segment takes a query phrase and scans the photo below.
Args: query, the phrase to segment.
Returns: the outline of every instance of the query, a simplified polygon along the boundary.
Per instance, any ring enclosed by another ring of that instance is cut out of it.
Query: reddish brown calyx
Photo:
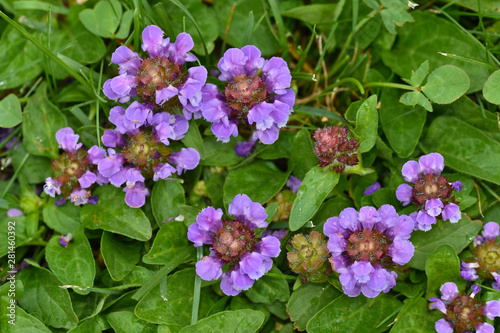
[[[347,166],[353,166],[359,163],[358,156],[359,140],[349,136],[348,129],[344,127],[333,126],[326,128],[316,130],[313,135],[315,142],[314,152],[318,157],[321,168],[322,167],[332,166],[333,170],[340,173],[344,171]]]
[[[126,147],[122,151],[122,155],[127,162],[141,170],[142,176],[152,178],[154,174],[153,167],[160,163],[168,163],[168,159],[171,153],[171,149],[166,146],[162,143],[157,141],[154,136],[150,131],[142,131],[128,138]]]
[[[348,256],[354,261],[369,261],[372,265],[381,264],[390,264],[393,262],[388,255],[388,248],[391,244],[389,238],[382,232],[376,229],[368,230],[364,229],[353,233],[349,236],[346,247]]]
[[[212,247],[213,250],[219,259],[220,258],[231,270],[241,259],[241,257],[244,253],[253,251],[255,244],[260,240],[254,236],[254,232],[247,225],[237,220],[236,221],[224,220],[223,225],[216,233],[213,240]]]
[[[78,179],[84,174],[91,169],[95,169],[95,166],[91,165],[90,164],[87,159],[87,152],[81,148],[74,152],[68,152],[66,151],[60,155],[51,163],[54,171],[54,178],[63,185],[61,188],[61,193],[67,197],[72,193],[73,189],[80,186]]]
[[[166,57],[156,57],[143,60],[136,74],[137,87],[136,89],[138,94],[147,102],[155,104],[156,95],[156,91],[166,88],[171,85],[177,88],[180,84],[184,82],[185,75],[183,66],[178,64]],[[177,99],[173,100],[178,103]]]
[[[268,98],[267,88],[265,84],[259,76],[246,76],[245,74],[241,74],[234,77],[234,80],[226,85],[225,90],[225,95],[228,105],[233,109],[235,114],[240,116],[246,119],[246,115],[253,105],[258,104],[264,101]]]
[[[444,319],[450,321],[454,327],[456,333],[470,332],[474,332],[476,327],[485,321],[484,311],[483,308],[485,304],[478,300],[467,295],[461,295],[453,300],[447,307],[447,313],[443,315]]]
[[[440,199],[444,204],[451,195],[452,193],[452,187],[444,176],[432,174],[426,174],[416,182],[414,187],[413,200],[415,204],[421,206],[425,204],[427,200],[434,199]]]

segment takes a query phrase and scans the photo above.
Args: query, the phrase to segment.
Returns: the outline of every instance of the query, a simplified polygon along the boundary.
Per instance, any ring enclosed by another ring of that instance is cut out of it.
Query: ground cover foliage
[[[444,1],[362,0],[315,1],[293,0],[168,0],[18,1],[0,0],[0,44],[0,311],[1,332],[394,332],[443,332],[500,328],[499,311],[482,307],[499,299],[500,248],[496,248],[496,222],[500,223],[500,120],[499,1],[471,0]],[[157,89],[156,99],[135,86],[145,59],[163,56],[182,68],[171,80],[186,80]],[[452,320],[439,307],[454,303],[463,312],[465,299],[482,301],[481,309],[465,319]],[[245,58],[252,70],[235,69],[227,49],[261,50],[254,63]],[[242,70],[261,100],[245,102],[229,81],[240,82]],[[157,148],[154,167],[131,157],[140,145]],[[77,178],[61,181],[69,171],[59,165],[75,160]],[[364,252],[367,237],[382,244],[379,252]],[[227,114],[215,116],[214,103],[232,103]],[[152,25],[163,31],[157,39],[142,32]],[[108,87],[125,75],[132,75],[132,83]],[[127,163],[111,173],[117,155]],[[117,60],[118,47],[127,47],[125,60]],[[461,298],[449,291],[452,282],[465,295]],[[175,44],[187,35],[191,36],[194,45]],[[137,102],[149,101],[152,109],[135,108]],[[274,108],[261,118],[260,104]],[[145,119],[124,122],[132,113]],[[439,183],[441,193],[424,187]],[[170,45],[168,51],[154,49],[159,45]]]

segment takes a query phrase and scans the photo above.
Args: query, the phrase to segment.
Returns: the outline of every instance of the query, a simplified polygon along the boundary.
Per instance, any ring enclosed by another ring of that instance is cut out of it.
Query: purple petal
[[[118,155],[111,147],[108,151],[108,156],[99,162],[98,167],[99,172],[105,177],[110,177],[122,169],[122,166],[124,162],[124,159],[122,155],[118,153]]]
[[[213,99],[201,105],[202,114],[205,119],[210,122],[214,123],[220,121],[224,118],[228,119],[227,118],[230,114],[231,110],[226,103],[218,99]]]
[[[415,249],[413,245],[410,241],[396,238],[393,243],[389,248],[389,254],[394,262],[400,265],[404,265],[410,261],[414,254]]]
[[[223,81],[232,81],[235,76],[245,73],[245,68],[246,62],[248,58],[240,49],[234,48],[230,48],[225,52],[223,57],[219,61],[217,66],[221,72],[218,78]]]
[[[364,261],[355,261],[351,267],[351,269],[357,281],[361,283],[365,283],[369,280],[370,276],[370,275],[374,270],[374,269],[370,262]]]
[[[258,242],[255,246],[255,250],[254,250],[262,255],[273,258],[278,256],[281,250],[280,247],[280,243],[279,239],[273,236],[266,236],[268,237],[263,237],[260,242]]]
[[[329,239],[327,244],[329,251],[333,254],[331,255],[337,256],[341,255],[346,249],[347,241],[342,235],[337,234],[333,234],[329,236]]]
[[[446,302],[450,302],[455,299],[458,295],[458,289],[455,283],[451,282],[447,282],[441,286],[440,290],[442,294],[442,295],[441,299]]]
[[[221,220],[223,213],[220,208],[216,210],[215,208],[209,206],[203,209],[197,216],[195,225],[201,230],[204,231],[215,233],[223,226]]]
[[[395,226],[398,218],[399,218],[399,216],[395,209],[392,205],[386,204],[380,207],[378,211],[381,219],[375,226],[378,230],[383,231],[387,229],[387,228],[391,228]]]
[[[420,165],[415,161],[407,161],[403,166],[402,170],[402,174],[405,180],[412,183],[415,183],[421,176],[422,171]]]
[[[246,76],[253,76],[258,72],[256,71],[264,66],[265,59],[261,57],[261,53],[259,49],[252,45],[245,45],[241,50],[247,58],[246,64],[244,66]]]
[[[366,188],[364,192],[364,195],[370,195],[374,193],[381,188],[381,184],[377,181],[374,182],[374,183]]]
[[[431,199],[426,201],[425,205],[425,209],[430,216],[432,216],[436,217],[441,214],[442,209],[444,206],[440,199],[434,198],[436,199]]]
[[[200,160],[200,156],[197,150],[193,148],[183,148],[178,152],[172,153],[169,158],[169,162],[173,164],[176,168],[179,175],[183,173],[185,169],[186,170],[191,170],[195,169],[198,165]]]
[[[424,174],[434,174],[439,175],[442,171],[444,168],[444,159],[442,155],[438,153],[432,153],[427,155],[421,156],[419,160],[419,164]]]
[[[58,195],[62,194],[61,193],[60,187],[64,185],[58,181],[56,180],[58,179],[52,179],[51,177],[47,177],[45,181],[44,190],[45,193],[54,198],[56,194]]]
[[[461,217],[461,214],[459,206],[453,203],[448,203],[444,208],[442,212],[442,217],[444,221],[448,220],[452,223],[455,223],[459,221]]]
[[[431,297],[433,298],[428,299],[432,302],[431,305],[432,308],[437,309],[443,313],[446,314],[447,311],[446,306],[443,302],[443,301],[436,297]]]
[[[251,253],[245,253],[242,257],[241,261],[239,263],[241,271],[246,274],[250,277],[254,274],[259,271],[261,266],[263,262],[262,257],[259,253],[255,252]]]
[[[145,124],[147,120],[151,120],[153,113],[153,105],[146,103],[141,103],[134,101],[125,111],[125,116],[127,120],[133,123],[133,128],[135,129]]]
[[[110,111],[109,120],[116,126],[118,131],[123,134],[125,134],[130,131],[136,128],[137,128],[135,124],[127,118],[126,119],[125,112],[127,111],[120,106],[115,106],[117,107],[113,107]]]
[[[290,190],[292,192],[296,194],[298,191],[302,183],[302,181],[298,178],[292,175],[290,175],[286,183],[286,185]]]
[[[149,196],[149,192],[147,188],[145,187],[144,183],[139,182],[138,181],[133,188],[125,187],[122,191],[126,192],[125,199],[126,204],[130,207],[134,208],[138,208],[143,206],[145,204],[145,200],[146,196]]]
[[[106,151],[102,148],[96,145],[93,145],[88,151],[87,160],[92,164],[97,165],[102,159],[106,157]]]
[[[482,233],[483,237],[488,241],[494,240],[498,237],[500,233],[499,230],[499,225],[495,222],[489,222],[485,224]]]
[[[422,210],[417,213],[416,221],[415,219],[416,224],[416,228],[423,231],[427,231],[431,229],[432,225],[436,223],[436,219],[434,216],[430,216],[426,211]]]
[[[331,237],[339,233],[343,234],[345,233],[345,229],[340,225],[339,218],[337,217],[332,217],[327,219],[325,224],[324,225],[323,229],[324,233],[327,237]]]
[[[383,271],[386,269],[376,269],[370,274],[370,278],[366,284],[369,288],[378,293],[377,294],[384,290],[387,283],[387,277],[385,272]],[[368,297],[365,293],[363,294]]]
[[[229,142],[230,136],[238,137],[238,132],[237,121],[235,120],[231,120],[226,123],[225,125],[224,122],[219,122],[212,124],[211,129],[213,133],[217,138],[217,141],[221,141],[226,143]]]
[[[457,181],[452,183],[451,184],[453,189],[454,189],[458,192],[460,192],[463,186],[462,182],[461,181]]]
[[[79,137],[79,135],[75,134],[74,133],[73,129],[69,127],[65,127],[67,128],[62,128],[57,131],[55,136],[57,141],[59,145],[58,147],[61,148],[66,151],[71,152],[76,152],[82,145],[82,143],[78,143]]]
[[[393,239],[397,238],[402,239],[409,239],[413,230],[414,230],[414,226],[415,222],[412,218],[408,216],[403,214],[396,219],[396,223],[390,228],[386,232],[387,235]]]
[[[16,208],[12,208],[8,210],[6,214],[7,214],[8,217],[16,217],[24,215],[22,214],[24,213],[20,210]]]
[[[262,69],[262,77],[266,85],[269,92],[274,93],[281,95],[286,93],[285,89],[290,87],[291,81],[291,74],[287,64],[282,58],[278,57],[273,57],[267,61],[266,61]]]
[[[339,222],[342,227],[351,231],[352,232],[358,231],[361,227],[359,221],[358,223],[357,211],[353,208],[350,207],[345,209],[339,214]]]
[[[231,271],[231,279],[233,283],[233,287],[238,290],[247,290],[251,288],[254,282],[254,280],[244,273],[239,269],[234,269],[236,270]]]
[[[222,270],[223,262],[218,258],[211,255],[203,257],[200,261],[196,263],[196,272],[204,281],[217,280],[222,274]]]
[[[233,198],[232,202],[228,207],[228,213],[234,217],[246,223],[252,230],[256,228],[262,228],[267,227],[268,223],[264,220],[267,218],[264,207],[259,203],[252,202],[250,198],[245,194],[238,194]]]
[[[402,202],[403,206],[404,206],[408,205],[411,201],[413,194],[413,187],[407,184],[400,184],[396,191],[396,196],[399,201]]]
[[[193,242],[195,247],[199,247],[203,245],[204,244],[212,244],[214,236],[214,234],[210,232],[208,232],[204,230],[200,230],[197,223],[194,223],[188,227],[188,230],[187,237],[189,241]]]
[[[500,317],[500,302],[496,300],[492,300],[487,302],[484,308],[484,313],[490,320],[494,320],[495,317]]]
[[[153,178],[154,181],[158,181],[160,179],[165,179],[171,176],[173,174],[172,173],[176,172],[176,169],[169,164],[167,163],[160,163],[156,165],[153,168],[154,173]]]
[[[101,138],[102,141],[105,146],[113,148],[118,147],[124,147],[126,144],[125,140],[123,136],[119,131],[115,130],[111,130],[107,129],[109,130],[105,130]]]
[[[194,47],[194,43],[192,37],[188,33],[182,32],[177,37],[175,43],[170,45],[169,49],[171,56],[177,64],[183,65],[186,61],[194,61],[193,57],[186,54]]]
[[[241,157],[245,157],[249,156],[251,152],[255,145],[256,141],[252,140],[238,142],[235,146],[235,151],[237,156]]]
[[[80,184],[81,188],[85,189],[89,187],[94,183],[95,183],[97,178],[95,174],[94,173],[90,171],[86,171],[86,173],[81,176],[78,180],[79,184]]]
[[[258,139],[263,143],[266,144],[273,144],[278,138],[279,134],[279,130],[277,126],[273,125],[272,127],[265,130],[256,130],[254,134],[255,135],[256,134]]]
[[[169,43],[169,38],[163,39],[163,31],[159,27],[152,25],[145,27],[142,33],[142,37],[143,41],[142,48],[145,52],[146,50],[151,57],[166,56],[167,54],[166,50],[167,50]]]
[[[114,100],[119,99],[120,103],[125,103],[129,101],[131,97],[133,97],[137,95],[136,89],[137,83],[135,76],[131,76],[126,74],[122,74],[106,81],[103,86],[103,92],[109,99]]]
[[[235,296],[237,295],[242,291],[240,290],[235,289],[231,278],[231,273],[229,272],[227,273],[223,273],[222,275],[221,282],[220,286],[223,293],[229,296]]]
[[[477,333],[494,333],[495,331],[495,327],[488,323],[481,323],[475,328],[476,332]]]
[[[161,106],[162,105],[172,98],[178,95],[179,92],[177,88],[171,85],[167,87],[156,91],[155,103]]]
[[[70,196],[72,204],[73,202],[75,206],[77,206],[82,205],[87,203],[90,196],[90,191],[79,189],[74,189]]]
[[[124,46],[119,46],[112,55],[111,60],[114,63],[120,66],[120,74],[126,74],[134,76],[137,72],[141,64],[141,60],[137,53],[132,51],[128,47]]]
[[[453,333],[453,326],[449,322],[444,319],[439,319],[441,320],[436,321],[435,326],[437,333]]]
[[[195,67],[188,68],[188,74],[187,78],[185,82],[179,90],[179,94],[187,100],[191,99],[200,92],[207,79],[207,69],[203,66],[199,66]]]
[[[366,229],[371,230],[375,224],[381,220],[377,210],[373,207],[369,206],[365,206],[360,208],[358,215],[358,220],[362,225],[364,229]]]

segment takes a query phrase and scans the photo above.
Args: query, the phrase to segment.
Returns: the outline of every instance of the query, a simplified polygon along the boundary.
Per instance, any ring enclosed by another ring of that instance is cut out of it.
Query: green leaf
[[[237,164],[243,158],[238,157],[235,152],[234,148],[237,142],[234,140],[232,140],[228,143],[218,142],[214,136],[204,138],[205,155],[205,159],[200,160],[200,165],[213,166],[229,166]]]
[[[308,283],[302,285],[292,293],[287,305],[287,311],[290,315],[290,319],[294,322],[294,328],[303,331],[306,329],[307,322],[318,312],[331,302],[333,300],[342,295],[342,293],[329,284],[322,284]]]
[[[56,206],[54,203],[56,200],[51,198],[48,202],[43,209],[43,219],[45,223],[52,229],[59,233],[64,234],[72,233],[75,228],[80,225],[80,214],[81,208],[72,204],[68,204],[60,206]]]
[[[333,171],[323,172],[323,169],[319,167],[314,167],[307,173],[298,191],[297,196],[293,204],[291,214],[289,220],[289,226],[290,230],[294,231],[300,228],[313,217],[327,196],[339,181],[339,174]]]
[[[265,161],[256,161],[254,163],[230,170],[226,179],[224,186],[224,203],[227,205],[231,203],[234,197],[238,194],[245,194],[249,196],[252,201],[257,202],[264,203],[268,201],[278,193],[285,184],[289,176],[289,172],[285,173],[279,170],[273,163]]]
[[[435,322],[441,318],[441,312],[436,310],[432,311],[428,311],[428,301],[422,297],[407,300],[403,308],[398,315],[397,320],[390,332],[393,333],[435,333]]]
[[[407,12],[408,7],[403,3],[398,1],[386,0],[381,0],[381,4],[382,4],[384,8],[381,12],[382,19],[388,31],[392,34],[396,34],[395,26],[403,26],[405,22],[413,22],[414,20],[412,16]]]
[[[80,324],[76,327],[68,331],[68,333],[101,333],[102,331],[101,327],[98,321],[103,319],[98,316],[97,316],[79,323]]]
[[[73,238],[68,244],[66,248],[59,243],[59,235],[53,236],[46,247],[46,260],[51,270],[59,279],[63,284],[77,286],[84,288],[93,287],[96,272],[94,260],[91,248],[88,240],[85,235],[82,227],[77,227],[72,233]]]
[[[66,118],[58,108],[49,101],[46,95],[46,90],[47,86],[44,81],[39,87],[34,95],[30,97],[24,110],[24,121],[22,122],[23,134],[23,142],[27,151],[33,155],[44,156],[55,159],[59,154],[58,144],[55,137],[56,132],[67,125]]]
[[[190,125],[188,130],[183,139],[181,139],[182,143],[187,147],[191,147],[196,149],[200,155],[200,159],[204,160],[205,156],[204,143],[197,125],[195,121],[191,121],[191,125]]]
[[[135,241],[125,237],[108,232],[103,232],[101,240],[101,251],[104,262],[112,279],[116,281],[122,280],[126,275],[132,271],[135,266],[140,260],[143,243]]]
[[[460,260],[457,255],[457,251],[449,244],[443,244],[436,248],[429,256],[426,261],[425,270],[428,282],[427,285],[426,299],[433,297],[439,296],[438,293],[441,286],[447,282],[453,282],[458,283],[459,290],[462,290],[459,285],[463,283],[463,287],[465,287],[465,282],[460,275]]]
[[[134,11],[132,10],[127,10],[123,15],[121,21],[119,29],[116,33],[115,35],[116,39],[126,39],[128,36],[130,32],[130,28],[134,17]]]
[[[416,88],[420,87],[424,80],[427,76],[429,71],[429,61],[425,60],[416,71],[412,71],[411,76],[409,80],[403,79],[405,81],[411,85],[415,88]]]
[[[312,5],[300,6],[294,7],[288,10],[281,13],[282,16],[292,18],[303,21],[312,25],[317,24],[330,24],[334,23],[335,19],[334,15],[332,15],[336,10],[339,4],[310,4]]]
[[[116,0],[112,0],[108,1],[99,1],[93,9],[85,9],[79,13],[80,20],[89,31],[98,36],[106,38],[113,38],[115,32],[119,25],[122,14],[122,8],[120,2]]]
[[[151,197],[151,202],[153,215],[160,226],[171,218],[175,218],[179,215],[177,207],[185,204],[185,194],[184,189],[178,181],[168,180],[159,180],[154,185]]]
[[[391,50],[385,51],[382,55],[383,63],[402,77],[410,77],[411,71],[428,59],[431,71],[442,65],[451,64],[463,69],[470,79],[469,93],[481,90],[484,83],[489,75],[489,71],[487,67],[478,66],[477,64],[442,56],[438,52],[456,54],[486,63],[490,62],[487,57],[485,51],[475,39],[466,35],[452,23],[426,11],[415,11],[411,13],[415,19],[414,23],[406,24],[404,29],[399,29],[397,42]]]
[[[35,79],[42,71],[42,58],[39,51],[36,46],[31,43],[21,35],[21,33],[11,27],[7,27],[4,31],[0,43],[0,77],[2,78],[0,82],[0,90],[15,88],[27,82]]]
[[[426,109],[427,111],[431,112],[433,111],[432,106],[430,102],[421,92],[417,91],[412,91],[406,93],[402,95],[399,101],[401,103],[409,106],[414,107],[417,105],[419,105]]]
[[[485,83],[483,89],[483,94],[485,99],[489,102],[495,104],[500,104],[500,70],[496,70],[493,74],[492,73]]]
[[[449,116],[440,116],[433,121],[428,129],[426,138],[423,142],[425,151],[429,153],[432,152],[437,152],[443,155],[446,165],[458,171],[483,179],[490,181],[496,184],[500,184],[500,174],[498,171],[498,166],[500,162],[500,145],[497,141],[493,140],[481,131],[465,122]]]
[[[258,155],[259,158],[269,160],[281,158],[289,158],[293,151],[292,146],[296,133],[290,132],[281,132],[277,140],[271,145],[265,145],[261,143],[257,143],[257,148],[256,146],[255,151],[260,151],[260,149],[264,149]]]
[[[149,332],[151,333],[156,332],[156,325],[146,322],[138,318],[133,312],[129,311],[120,311],[118,312],[113,312],[107,315],[106,319],[110,325],[116,333],[141,332]]]
[[[343,295],[337,298],[311,318],[307,325],[307,332],[313,333],[342,332],[348,333],[367,332],[381,332],[385,331],[392,320],[389,320],[402,305],[400,301],[388,294],[382,294],[372,299],[361,296],[354,298]]]
[[[424,270],[426,266],[426,262],[430,254],[437,248],[444,244],[449,244],[458,252],[464,249],[474,238],[481,229],[483,224],[479,221],[471,221],[465,214],[460,221],[456,223],[444,222],[441,224],[435,225],[431,230],[426,232],[417,230],[413,232],[410,240],[415,247],[415,252],[413,257],[408,264],[409,266],[417,269]]]
[[[311,133],[306,129],[301,129],[296,135],[293,141],[292,150],[290,161],[293,162],[294,168],[293,173],[298,179],[303,179],[308,171],[315,166],[318,165],[318,159],[313,152],[313,144],[311,138]]]
[[[45,326],[38,318],[27,313],[20,307],[13,304],[15,308],[14,312],[13,317],[8,316],[10,315],[9,311],[7,307],[11,306],[10,299],[6,297],[2,297],[0,301],[0,305],[5,312],[1,315],[0,321],[2,329],[2,332],[8,333],[12,332],[35,333],[51,333],[52,331]]]
[[[37,156],[31,155],[25,163],[21,170],[21,174],[29,184],[37,184],[44,183],[46,178],[52,176],[52,171],[51,160],[46,157],[41,156]],[[13,150],[12,157],[12,164],[15,170],[19,169],[20,166],[26,154],[28,153],[24,146],[23,142],[18,142],[16,149]]]
[[[120,234],[141,241],[145,241],[151,238],[152,234],[151,226],[149,221],[142,210],[129,207],[124,201],[124,194],[122,190],[110,185],[102,186],[93,191],[93,195],[98,195],[99,199],[97,205],[86,205],[82,208],[81,215],[81,221],[84,227],[90,229],[102,229],[111,232]]]
[[[77,325],[78,319],[73,310],[71,301],[68,290],[60,288],[62,284],[60,280],[46,269],[34,267],[31,267],[18,273],[17,278],[23,281],[25,288],[25,295],[18,300],[20,306],[28,312],[37,314],[43,321],[47,325],[57,328],[64,328],[69,329]]]
[[[10,128],[15,126],[22,122],[22,118],[21,107],[16,95],[10,94],[0,101],[0,127],[6,128]]]
[[[470,80],[465,71],[453,65],[443,65],[432,72],[429,76],[426,84],[422,88],[422,90],[429,99],[438,104],[448,104],[453,102],[466,93],[470,86]]]
[[[154,240],[151,250],[143,258],[143,262],[150,264],[158,264],[167,265],[172,259],[174,254],[186,250],[192,253],[186,260],[187,261],[194,260],[196,253],[194,246],[187,238],[187,228],[183,222],[171,221],[161,227],[158,232]]]
[[[141,299],[135,308],[135,313],[139,318],[156,324],[177,325],[185,326],[190,324],[191,320],[191,310],[193,301],[194,291],[195,270],[193,269],[185,269],[168,276],[167,283],[167,287],[166,300],[160,296],[160,285],[156,286]],[[217,302],[218,298],[209,287],[202,288],[199,312],[199,318],[203,318],[213,305]]]
[[[290,293],[287,281],[285,279],[268,276],[264,275],[264,276],[257,280],[252,287],[252,288],[245,292],[245,294],[252,302],[256,303],[273,304],[277,300],[283,302],[287,302],[290,296]],[[282,273],[278,268],[274,267],[270,270],[270,273],[279,274],[281,275]]]
[[[381,125],[391,147],[399,157],[409,157],[413,152],[418,142],[423,130],[427,115],[427,112],[422,108],[418,106],[414,108],[402,105],[397,101],[400,93],[397,89],[384,89],[381,97],[380,118]]]
[[[356,127],[353,132],[360,142],[359,147],[359,152],[363,153],[369,151],[375,144],[377,137],[378,120],[377,101],[377,95],[373,95],[362,103],[356,115]]]
[[[247,309],[243,310],[227,311],[220,312],[199,321],[195,324],[182,328],[179,333],[204,333],[213,332],[236,333],[254,333],[260,328],[264,321],[265,317],[261,311]]]

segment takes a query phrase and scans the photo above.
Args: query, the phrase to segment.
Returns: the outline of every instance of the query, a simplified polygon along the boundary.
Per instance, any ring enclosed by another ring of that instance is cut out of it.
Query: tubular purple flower
[[[298,191],[302,183],[302,181],[298,178],[292,175],[291,174],[287,180],[286,184],[290,191],[296,194]]]
[[[489,222],[485,224],[483,229],[482,234],[486,241],[490,241],[495,240],[500,235],[499,226],[496,222]]]
[[[352,208],[346,208],[336,217],[329,218],[324,226],[324,234],[329,237],[328,248],[332,255],[330,261],[334,270],[340,273],[340,280],[344,293],[351,297],[355,297],[362,293],[367,297],[372,298],[383,292],[387,293],[396,284],[395,279],[398,275],[390,270],[396,265],[405,265],[414,255],[414,246],[409,240],[413,227],[413,220],[405,215],[399,216],[391,205],[385,205],[377,210],[373,207],[365,206],[358,212]]]
[[[154,175],[153,180],[156,181],[160,179],[165,179],[171,176],[173,174],[172,173],[176,172],[176,169],[169,164],[167,163],[160,163],[153,167],[154,173]]]
[[[87,159],[91,164],[98,165],[98,164],[102,159],[106,157],[106,153],[105,149],[100,147],[96,145],[93,145],[88,151]]]
[[[442,212],[442,216],[444,221],[448,220],[452,223],[455,223],[459,221],[461,217],[461,212],[459,206],[453,203],[448,203],[444,208]]]
[[[195,169],[198,165],[200,160],[200,156],[198,152],[193,148],[182,148],[178,153],[172,153],[168,161],[176,167],[178,175],[182,174],[186,170],[191,170]]]
[[[98,164],[98,169],[101,175],[105,177],[110,177],[112,176],[121,170],[124,162],[123,156],[115,151],[114,149],[108,148],[108,156],[101,160]]]
[[[460,266],[461,272],[460,271],[461,276],[464,280],[471,281],[477,280],[479,277],[477,274],[476,268],[480,267],[478,263],[467,263],[463,261],[462,261]]]
[[[12,208],[8,210],[6,214],[9,217],[16,217],[24,215],[22,214],[24,213],[20,210],[16,208]]]
[[[63,186],[64,185],[55,179],[51,179],[53,178],[49,177],[45,179],[44,191],[45,193],[54,198],[56,194],[59,195],[61,194],[61,186]]]
[[[69,127],[65,127],[67,128],[62,128],[57,131],[56,134],[56,139],[58,143],[60,148],[68,152],[76,152],[82,145],[82,143],[78,143],[79,137],[79,135],[75,134],[74,133],[73,129]]]
[[[119,131],[115,130],[111,130],[107,129],[109,130],[105,130],[101,138],[102,141],[105,146],[113,148],[118,147],[124,147],[126,144],[125,140],[123,136]]]
[[[364,195],[370,195],[374,193],[380,189],[381,188],[381,184],[377,181],[374,182],[374,183],[366,188],[364,192]]]
[[[73,203],[77,206],[82,205],[87,203],[90,196],[90,191],[85,190],[81,189],[74,189],[70,196],[72,204]]]
[[[246,157],[250,155],[256,143],[256,140],[251,139],[247,141],[242,141],[238,142],[235,146],[235,151],[237,156],[242,157]]]
[[[89,187],[94,183],[95,183],[97,179],[96,175],[92,172],[90,171],[86,171],[86,173],[81,176],[78,180],[79,183],[82,189],[85,189]]]
[[[213,280],[221,278],[221,289],[227,295],[234,296],[252,287],[253,283],[272,268],[272,258],[278,256],[280,251],[280,242],[275,236],[266,236],[261,239],[256,237],[253,231],[258,226],[267,227],[265,209],[258,203],[252,202],[249,197],[243,194],[235,197],[229,207],[229,212],[235,220],[222,219],[223,211],[212,207],[205,208],[198,216],[195,223],[189,226],[187,237],[197,247],[207,244],[211,244],[211,253],[196,264],[196,272],[203,280]]]
[[[149,191],[142,182],[138,182],[132,187],[125,187],[122,191],[126,192],[125,197],[125,201],[127,205],[133,208],[137,208],[141,207],[145,204],[145,200],[146,196],[149,196]]]

